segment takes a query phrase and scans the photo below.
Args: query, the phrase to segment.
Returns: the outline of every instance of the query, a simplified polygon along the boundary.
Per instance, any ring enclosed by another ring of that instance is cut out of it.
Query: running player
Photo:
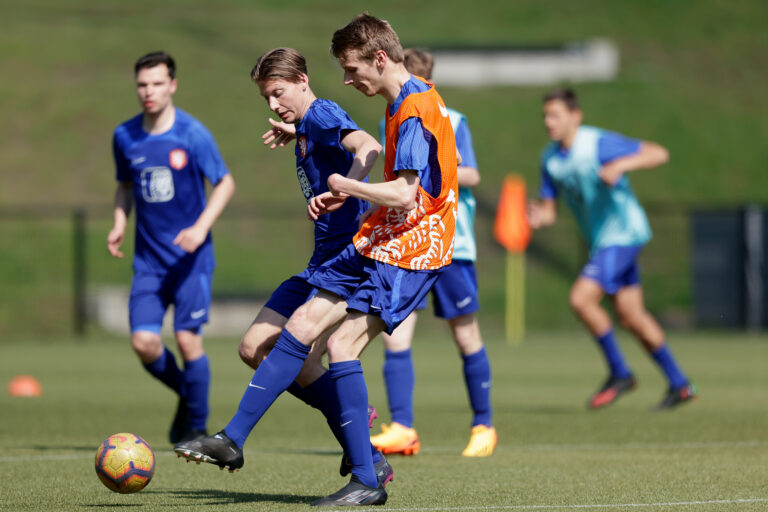
[[[202,325],[208,321],[212,278],[215,262],[210,229],[234,193],[235,185],[212,136],[200,122],[172,104],[177,87],[174,59],[165,52],[153,52],[142,57],[135,63],[135,77],[138,97],[144,112],[118,126],[114,132],[113,149],[118,184],[114,201],[114,224],[107,238],[108,251],[115,257],[123,258],[120,247],[124,239],[128,216],[134,202],[136,207],[134,271],[129,304],[132,347],[148,372],[172,389],[179,396],[178,407],[168,438],[173,443],[206,435],[210,378],[209,362],[203,347]],[[174,305],[175,337],[185,366],[180,369],[172,352],[161,342],[161,325],[165,311],[170,304]],[[214,186],[207,205],[204,178]]]
[[[388,23],[365,13],[334,33],[331,49],[344,71],[344,83],[353,86],[368,96],[382,95],[387,101],[385,182],[370,184],[334,174],[328,178],[328,187],[335,197],[356,197],[375,204],[362,217],[362,225],[354,240],[342,253],[316,270],[308,280],[320,291],[292,314],[271,352],[258,368],[250,385],[247,411],[241,402],[240,410],[249,413],[250,420],[228,425],[221,437],[236,436],[249,431],[278,395],[293,382],[304,363],[311,344],[327,330],[335,328],[328,341],[330,371],[341,406],[341,425],[351,464],[352,478],[344,488],[313,504],[325,506],[373,505],[386,503],[387,494],[374,469],[368,432],[367,389],[358,357],[366,345],[382,331],[391,332],[421,301],[437,278],[442,267],[450,263],[453,247],[457,190],[455,141],[445,105],[432,86],[411,76],[404,67],[402,49],[397,35]],[[204,442],[203,450],[214,452],[228,439]]]
[[[542,153],[540,200],[529,204],[529,219],[532,228],[536,229],[553,224],[557,218],[556,199],[560,195],[564,196],[590,246],[590,258],[570,291],[569,301],[572,309],[596,340],[609,367],[609,376],[605,383],[588,401],[588,407],[595,409],[609,405],[624,393],[633,389],[637,383],[616,342],[610,317],[600,304],[605,295],[610,296],[620,323],[634,334],[660,368],[668,380],[668,389],[656,410],[670,409],[696,398],[695,388],[679,367],[668,346],[664,331],[645,308],[637,258],[643,247],[651,239],[651,231],[644,211],[637,200],[625,174],[637,170],[654,168],[668,162],[668,151],[656,143],[627,138],[615,133],[581,124],[583,116],[576,95],[570,89],[558,89],[544,96],[544,125],[552,142]]]
[[[473,414],[471,438],[461,455],[469,457],[491,456],[497,443],[497,433],[491,422],[492,411],[490,398],[491,378],[490,366],[475,313],[479,310],[475,265],[476,247],[473,228],[476,204],[471,188],[479,184],[480,178],[467,120],[463,114],[448,108],[449,115],[461,160],[458,170],[458,211],[453,262],[447,266],[433,287],[432,295],[436,316],[447,320],[463,361],[463,372]],[[383,370],[392,423],[382,425],[382,433],[371,437],[372,444],[385,454],[394,453],[409,455],[418,453],[421,445],[416,431],[413,427],[413,395],[415,376],[411,353],[412,339],[418,314],[415,310],[391,335],[382,334],[385,347],[385,358]],[[431,80],[434,58],[428,51],[404,49],[404,65],[411,74]],[[383,137],[384,125],[383,119],[379,128]],[[425,300],[419,309],[427,307]]]
[[[363,130],[333,101],[317,98],[310,87],[305,58],[296,50],[289,48],[275,48],[261,56],[251,73],[251,80],[257,84],[270,109],[279,116],[280,121],[270,120],[272,127],[262,138],[273,149],[296,139],[295,151],[297,174],[301,192],[307,203],[308,215],[314,220],[315,248],[307,267],[304,271],[284,281],[271,296],[241,340],[239,352],[243,361],[256,370],[274,348],[280,334],[292,313],[313,295],[314,289],[307,281],[320,265],[339,254],[350,243],[358,228],[358,218],[369,207],[365,201],[355,198],[336,198],[328,191],[327,178],[342,169],[351,180],[365,180],[381,150],[380,144]],[[322,340],[315,344],[295,381],[287,388],[289,392],[323,413],[332,431],[344,449],[339,418],[340,408],[333,382],[320,360],[326,343]],[[249,387],[241,403],[240,409],[225,430],[233,444],[240,451],[252,427],[245,429],[241,425],[251,421],[249,412],[250,396],[256,392]],[[243,459],[227,460],[209,453],[196,459],[204,440],[178,444],[174,451],[188,459],[205,461],[235,470],[243,465]],[[375,448],[370,447],[377,473],[384,484],[392,479],[392,469]],[[344,476],[351,470],[345,455],[339,472]],[[213,442],[221,442],[224,438],[213,436]]]

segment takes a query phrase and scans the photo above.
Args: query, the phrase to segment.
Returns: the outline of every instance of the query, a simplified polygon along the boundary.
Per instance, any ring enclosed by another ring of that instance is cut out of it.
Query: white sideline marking
[[[638,503],[612,504],[585,504],[563,505],[510,505],[488,506],[444,507],[402,508],[386,508],[390,511],[407,512],[422,512],[441,511],[445,510],[452,511],[486,510],[540,510],[545,509],[549,510],[586,509],[625,508],[675,507],[680,506],[714,505],[727,504],[742,504],[761,503],[768,502],[768,498],[748,498],[746,499],[716,500],[686,501],[678,502]]]
[[[619,451],[625,449],[633,450],[640,449],[661,449],[678,448],[689,449],[712,448],[743,448],[768,446],[768,440],[746,440],[742,441],[713,441],[656,443],[572,444],[508,445],[497,446],[496,451],[583,451],[606,450]],[[88,459],[93,458],[94,454],[50,454],[48,455],[24,455],[0,457],[0,463],[9,462],[26,462]],[[422,447],[422,452],[435,453],[459,453],[456,447],[428,447]],[[330,454],[336,455],[337,447],[311,448],[306,450],[317,452],[326,451]],[[263,450],[245,451],[245,454],[272,453],[279,453],[281,450]],[[155,456],[177,456],[173,451],[157,450]]]

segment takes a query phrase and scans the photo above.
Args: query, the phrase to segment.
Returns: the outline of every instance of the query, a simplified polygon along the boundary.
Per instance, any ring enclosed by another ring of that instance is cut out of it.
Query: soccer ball
[[[153,475],[155,467],[155,460],[153,451],[146,441],[139,436],[129,433],[119,433],[110,436],[102,442],[97,451],[95,459],[95,470],[102,483],[111,490],[123,494],[134,493],[143,489],[150,481]]]

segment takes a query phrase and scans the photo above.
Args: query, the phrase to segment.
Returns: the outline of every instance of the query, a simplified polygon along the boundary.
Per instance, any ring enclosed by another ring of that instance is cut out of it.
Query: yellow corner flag
[[[494,225],[494,237],[507,250],[506,279],[506,308],[505,319],[507,344],[518,345],[522,342],[525,330],[524,286],[525,276],[525,251],[531,238],[531,231],[526,212],[526,188],[524,180],[519,175],[508,175],[503,182]]]

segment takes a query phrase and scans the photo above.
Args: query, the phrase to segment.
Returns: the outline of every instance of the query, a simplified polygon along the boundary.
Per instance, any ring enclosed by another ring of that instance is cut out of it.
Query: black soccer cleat
[[[184,399],[180,397],[178,401],[177,409],[169,431],[169,441],[174,444],[187,440],[184,438],[185,434],[189,429],[188,427],[189,415],[189,410]]]
[[[605,383],[589,400],[588,405],[589,409],[598,409],[609,405],[616,401],[622,394],[632,390],[636,387],[636,382],[633,375],[626,377],[610,377]]]
[[[178,443],[174,448],[174,452],[180,457],[186,458],[188,462],[193,461],[199,464],[205,462],[219,466],[221,469],[228,468],[231,473],[240,469],[244,464],[243,451],[222,431],[212,436],[204,437],[190,441]]]
[[[328,506],[332,507],[349,506],[383,505],[386,501],[388,496],[386,490],[381,486],[375,488],[366,486],[360,482],[356,475],[353,474],[349,482],[342,489],[326,497],[313,502],[311,506]]]
[[[378,481],[380,487],[385,487],[389,482],[393,480],[394,475],[394,471],[384,455],[381,455],[381,460],[377,463],[374,464],[374,468]],[[351,463],[345,452],[342,457],[342,460],[339,471],[342,477],[347,476],[352,470]]]
[[[692,383],[690,383],[683,387],[674,389],[670,388],[667,393],[659,404],[655,406],[652,410],[657,411],[670,410],[684,403],[692,401],[697,398],[697,391],[695,387]]]

